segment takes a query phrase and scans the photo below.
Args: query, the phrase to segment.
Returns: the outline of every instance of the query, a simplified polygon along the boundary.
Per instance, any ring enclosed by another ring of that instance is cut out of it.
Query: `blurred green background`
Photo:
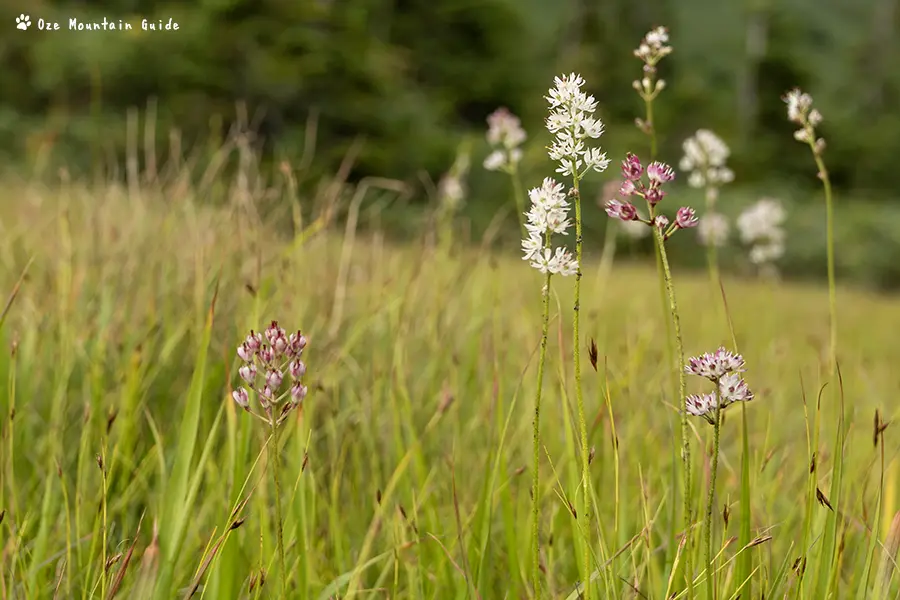
[[[254,130],[262,167],[277,179],[279,164],[312,155],[300,185],[310,190],[336,171],[353,144],[360,144],[349,179],[375,176],[402,179],[415,189],[409,204],[386,221],[397,235],[408,234],[421,221],[413,216],[431,203],[428,184],[450,168],[462,140],[475,141],[465,212],[476,236],[511,199],[507,178],[483,171],[485,116],[501,105],[519,115],[529,136],[522,172],[527,187],[554,173],[543,149],[550,137],[542,128],[546,91],[557,73],[575,71],[583,75],[608,128],[601,142],[616,166],[626,151],[647,152],[647,141],[633,124],[643,107],[631,85],[642,65],[631,53],[649,27],[667,25],[675,52],[663,61],[660,74],[669,84],[657,102],[661,158],[677,165],[682,141],[700,127],[712,129],[731,146],[736,183],[723,191],[720,207],[730,217],[764,194],[786,202],[790,240],[780,270],[789,277],[818,278],[825,274],[824,207],[809,150],[793,140],[780,95],[797,84],[810,93],[826,119],[820,131],[829,144],[825,157],[836,187],[838,274],[841,279],[886,290],[900,287],[900,222],[895,161],[900,152],[900,56],[896,34],[900,23],[899,0],[644,0],[207,0],[167,3],[130,0],[36,2],[0,5],[0,147],[7,175],[52,180],[63,166],[74,176],[123,178],[127,151],[127,110],[138,108],[143,140],[151,128],[155,163],[163,165],[175,154],[211,159],[235,126]],[[135,24],[134,31],[67,31],[69,18],[101,22],[103,18]],[[596,252],[601,248],[607,220],[600,209],[586,214],[587,240]],[[148,32],[139,27],[142,18],[177,21],[178,31]],[[739,247],[724,252],[725,265],[744,269]],[[676,260],[702,266],[702,252],[677,251]],[[594,195],[616,170],[588,179],[587,190]],[[20,32],[13,23],[21,12],[29,14],[33,27]],[[515,246],[515,219],[510,214],[504,245]],[[60,22],[61,31],[39,31],[38,20]],[[648,254],[650,241],[634,242],[630,254]],[[700,196],[684,187],[682,201],[701,205]],[[241,124],[237,102],[245,102],[248,124]],[[697,248],[692,235],[674,243]],[[142,140],[142,162],[149,160]]]

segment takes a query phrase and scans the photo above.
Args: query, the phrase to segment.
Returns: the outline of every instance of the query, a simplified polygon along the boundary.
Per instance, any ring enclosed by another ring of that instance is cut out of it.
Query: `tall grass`
[[[849,289],[749,282],[721,273],[728,323],[709,318],[709,285],[705,277],[679,272],[677,334],[693,347],[713,347],[730,338],[746,359],[756,399],[740,412],[725,411],[717,426],[719,478],[707,516],[713,572],[693,573],[704,550],[688,542],[695,523],[677,514],[691,483],[673,477],[684,465],[670,449],[675,411],[683,410],[684,381],[675,398],[664,339],[673,315],[658,314],[659,281],[650,266],[614,266],[608,277],[586,268],[580,286],[578,337],[569,314],[575,292],[561,285],[537,307],[533,274],[518,259],[474,244],[436,249],[431,231],[404,243],[391,242],[377,224],[406,193],[401,185],[347,184],[342,174],[321,183],[288,165],[280,178],[262,175],[244,140],[234,138],[194,184],[186,166],[163,166],[155,178],[131,171],[131,184],[62,182],[57,186],[7,181],[0,204],[0,288],[8,299],[0,315],[0,540],[0,598],[258,598],[285,592],[290,598],[521,598],[533,592],[574,600],[590,586],[602,597],[685,598],[694,587],[716,598],[893,598],[900,594],[894,564],[899,537],[896,523],[882,536],[880,522],[897,514],[896,443],[888,424],[898,416],[885,400],[897,393],[897,301]],[[234,349],[246,330],[274,316],[302,324],[311,341],[309,395],[279,433],[279,486],[266,474],[268,432],[243,418],[232,400]],[[584,428],[569,401],[572,378],[564,363],[547,373],[555,385],[542,386],[531,374],[534,353],[567,357],[584,334],[597,342],[590,352],[595,374],[583,373]],[[591,465],[583,493],[593,490],[589,531],[583,531],[564,473],[581,473]],[[843,299],[841,342],[856,351],[832,361],[837,294]],[[834,364],[837,402],[823,402],[824,373]],[[538,448],[549,465],[542,480],[526,476]],[[535,415],[525,407],[541,389],[541,433],[535,445]],[[583,561],[584,539],[596,533],[602,548]],[[599,431],[610,440],[585,454],[584,440]],[[540,527],[543,551],[535,571],[534,528]],[[702,436],[692,421],[684,423],[685,442]],[[233,160],[239,165],[234,179],[215,167]],[[543,498],[543,510],[535,518],[533,498]],[[351,212],[342,230],[328,226]],[[725,518],[737,502],[740,518]]]

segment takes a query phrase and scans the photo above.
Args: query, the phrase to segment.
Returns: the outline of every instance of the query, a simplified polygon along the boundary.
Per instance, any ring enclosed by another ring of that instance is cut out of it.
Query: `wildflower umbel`
[[[604,133],[604,126],[602,121],[591,116],[596,111],[597,103],[593,96],[585,94],[581,89],[584,81],[580,75],[573,73],[567,76],[555,77],[555,87],[550,89],[546,98],[551,112],[546,121],[546,128],[556,137],[548,150],[549,157],[560,165],[555,171],[563,176],[574,176],[579,179],[590,170],[601,172],[607,168],[610,162],[600,148],[588,148],[585,141],[589,138],[597,139]]]
[[[627,200],[612,199],[606,205],[605,210],[610,217],[624,221],[638,221],[647,225],[659,227],[663,233],[663,240],[668,239],[677,230],[695,227],[698,223],[694,209],[685,206],[678,209],[674,223],[670,225],[669,219],[664,215],[655,213],[655,207],[667,195],[661,186],[675,179],[675,172],[669,165],[659,162],[653,162],[646,167],[647,184],[643,181],[645,170],[639,158],[629,152],[622,164],[622,176],[624,180],[619,190],[619,194],[626,197],[639,196],[645,199],[648,205],[650,216],[646,219],[641,216],[635,206]]]
[[[684,368],[686,373],[705,378],[714,383],[718,388],[718,392],[688,396],[685,400],[685,409],[689,414],[702,417],[712,424],[714,423],[713,414],[715,413],[717,400],[719,409],[724,409],[735,402],[753,400],[753,394],[740,374],[745,371],[745,362],[742,356],[721,347],[714,352],[690,358]]]
[[[573,275],[577,269],[577,262],[569,251],[559,246],[555,250],[551,250],[551,239],[553,234],[565,235],[570,225],[568,214],[570,209],[563,184],[557,182],[551,178],[545,178],[541,187],[530,190],[529,195],[532,204],[526,215],[527,219],[526,228],[528,235],[522,242],[523,260],[529,260],[531,265],[543,273],[557,273],[564,276]]]
[[[525,132],[521,125],[520,119],[504,107],[500,107],[487,117],[488,129],[487,140],[493,150],[484,161],[483,167],[490,171],[502,171],[511,172],[521,160],[522,154],[520,147],[527,137]]]
[[[308,387],[302,382],[307,369],[301,357],[304,349],[307,345],[307,338],[299,331],[289,334],[274,320],[263,334],[252,330],[243,342],[237,347],[237,354],[242,363],[237,372],[249,389],[241,387],[233,391],[232,397],[240,407],[270,424],[280,424],[291,410],[299,406],[308,393]],[[251,393],[256,395],[261,413],[256,411],[251,403]],[[288,386],[284,386],[286,374]]]

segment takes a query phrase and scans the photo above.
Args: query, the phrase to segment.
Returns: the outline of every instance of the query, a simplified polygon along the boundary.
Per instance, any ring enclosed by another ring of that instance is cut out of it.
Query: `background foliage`
[[[630,83],[641,73],[631,50],[651,25],[668,25],[676,52],[662,63],[668,87],[658,104],[663,158],[677,162],[682,140],[700,127],[712,128],[731,145],[742,198],[770,194],[789,202],[798,218],[787,224],[796,243],[784,263],[787,274],[822,273],[822,241],[803,232],[819,231],[820,206],[811,161],[794,143],[779,97],[796,84],[810,92],[826,118],[822,131],[829,144],[827,159],[839,196],[841,265],[845,273],[863,282],[889,288],[900,283],[895,265],[900,249],[889,223],[897,221],[894,157],[900,154],[900,57],[895,36],[900,18],[897,0],[745,0],[725,3],[714,0],[651,1],[429,0],[204,0],[188,4],[127,0],[34,2],[26,6],[33,20],[60,21],[61,32],[12,31],[0,40],[0,151],[11,165],[27,165],[39,175],[56,173],[58,168],[108,173],[126,158],[126,110],[137,106],[155,133],[154,159],[161,164],[174,153],[214,153],[237,120],[235,100],[247,102],[248,122],[268,163],[295,162],[316,142],[311,173],[332,174],[355,144],[359,144],[349,179],[378,176],[401,179],[416,185],[413,206],[429,196],[422,180],[435,179],[449,167],[461,140],[476,139],[475,160],[480,163],[485,116],[502,104],[521,116],[531,138],[524,170],[528,186],[549,173],[543,148],[550,138],[539,128],[545,109],[542,97],[557,72],[577,71],[584,75],[608,126],[603,145],[616,160],[627,150],[641,151],[645,142],[631,123],[641,107]],[[474,169],[470,183],[469,215],[483,228],[510,195],[503,179]],[[88,20],[174,19],[181,27],[175,32],[81,32],[65,30],[70,17]],[[0,21],[11,24],[21,7],[0,7]]]

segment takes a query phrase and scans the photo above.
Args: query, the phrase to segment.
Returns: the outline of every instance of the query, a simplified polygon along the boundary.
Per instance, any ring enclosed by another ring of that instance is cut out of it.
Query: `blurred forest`
[[[435,180],[450,167],[462,140],[475,141],[474,164],[481,163],[486,115],[504,105],[521,117],[529,138],[523,170],[529,186],[552,172],[542,150],[550,138],[542,129],[546,91],[556,73],[581,72],[608,128],[601,142],[615,161],[627,150],[645,151],[646,141],[633,122],[642,107],[630,84],[640,75],[640,63],[631,52],[650,26],[667,25],[675,51],[660,66],[668,85],[657,103],[662,158],[677,164],[682,141],[700,127],[714,129],[733,148],[730,163],[741,186],[776,192],[794,185],[806,190],[816,211],[820,206],[810,154],[792,138],[781,95],[795,85],[811,93],[826,120],[820,130],[828,143],[827,162],[840,196],[858,198],[870,213],[896,214],[896,158],[900,153],[900,0],[556,0],[201,0],[166,4],[143,0],[37,1],[0,6],[0,21],[7,24],[0,42],[0,147],[5,164],[32,170],[40,154],[47,174],[63,163],[71,172],[91,170],[115,157],[125,161],[127,109],[134,106],[144,112],[152,101],[159,163],[167,159],[169,133],[178,130],[182,150],[208,145],[210,152],[234,124],[236,100],[246,101],[261,151],[271,166],[303,155],[308,123],[316,123],[315,172],[333,173],[353,143],[363,142],[350,179],[371,175],[401,179],[421,186],[423,171]],[[900,283],[900,242],[882,228],[888,219],[859,217],[859,226],[846,234],[866,244],[892,244],[877,273],[865,278],[885,288]],[[175,32],[81,32],[64,30],[70,19],[174,19],[181,27]],[[495,207],[509,198],[505,180],[473,168],[469,195]],[[19,12],[63,24],[62,31],[17,31],[12,23]],[[794,263],[797,273],[820,263],[821,236],[814,236]],[[41,154],[50,145],[52,158]]]

